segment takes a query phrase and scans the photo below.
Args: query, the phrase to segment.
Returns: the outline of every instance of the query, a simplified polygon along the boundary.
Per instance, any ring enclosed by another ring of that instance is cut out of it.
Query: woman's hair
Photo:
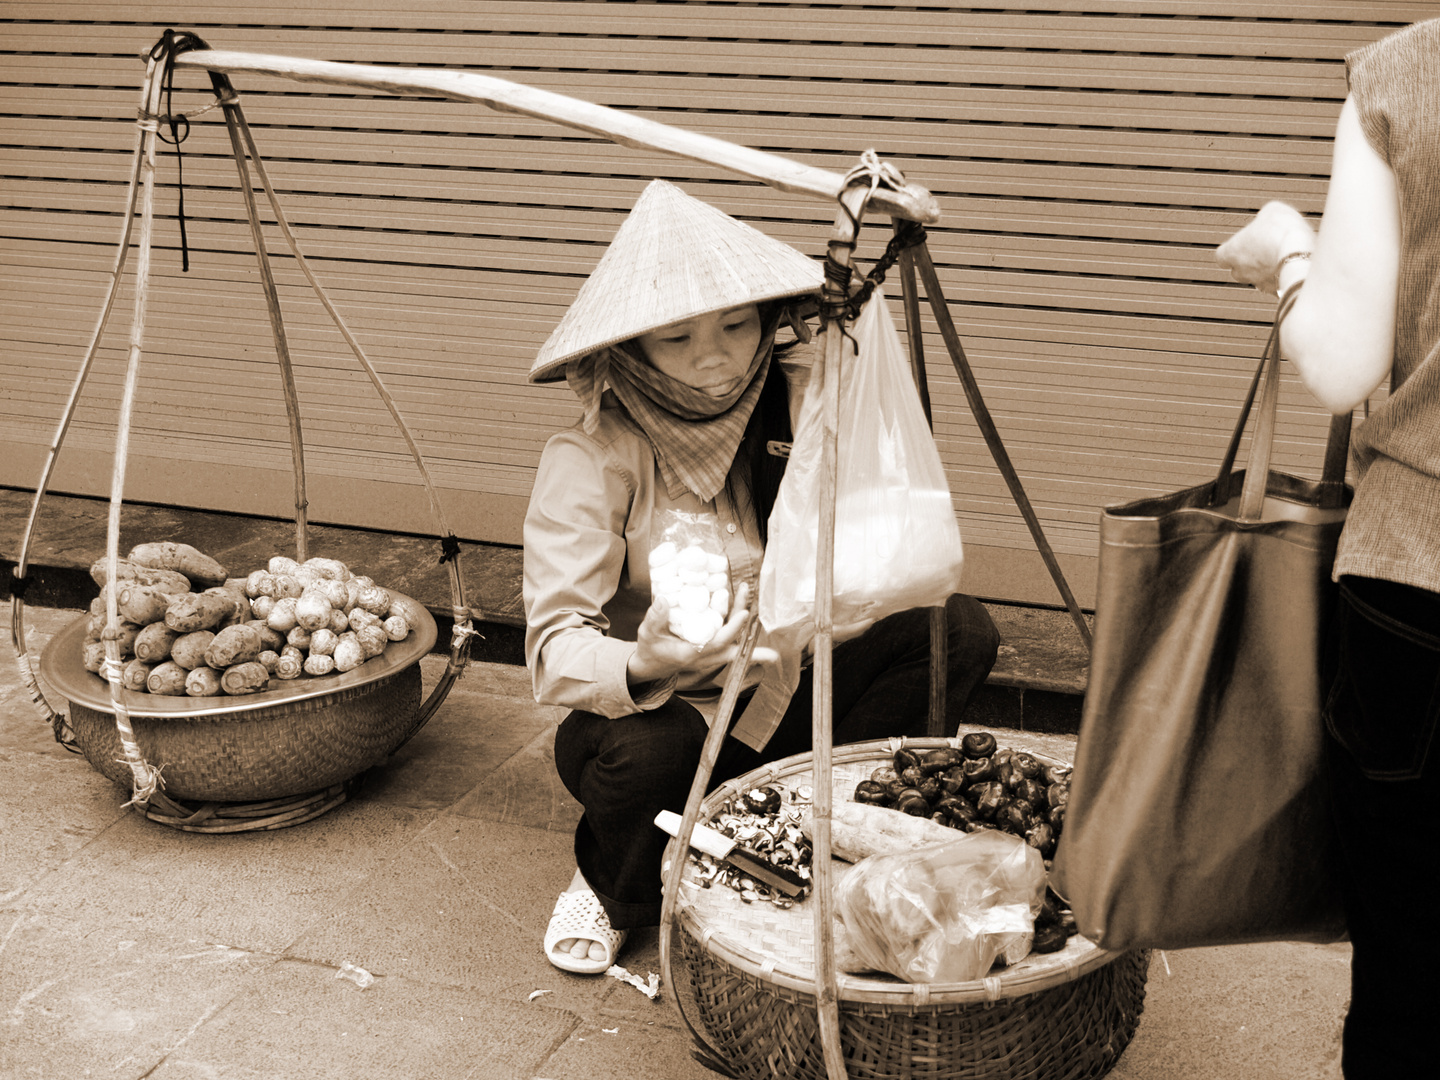
[[[775,347],[765,382],[736,456],[743,459],[758,520],[759,532],[762,543],[768,543],[768,519],[777,497],[779,487],[788,459],[769,452],[769,443],[773,441],[788,444],[792,441],[788,382],[779,360],[798,342],[790,341]]]

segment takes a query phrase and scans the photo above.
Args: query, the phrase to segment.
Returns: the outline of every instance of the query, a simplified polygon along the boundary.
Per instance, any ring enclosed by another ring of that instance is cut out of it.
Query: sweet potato
[[[85,642],[82,647],[82,661],[86,670],[95,673],[99,673],[105,658],[105,646],[97,640]]]
[[[244,624],[255,629],[260,636],[262,648],[279,652],[286,642],[285,635],[269,627],[263,619],[257,618],[248,621]]]
[[[224,596],[231,602],[232,610],[221,622],[220,626],[227,626],[246,621],[252,617],[249,598],[245,593],[243,584],[228,584],[209,588],[204,590],[204,594]]]
[[[259,632],[250,626],[239,623],[224,628],[217,633],[205,653],[205,662],[210,668],[221,670],[240,664],[256,660],[262,650],[263,644]]]
[[[243,695],[263,691],[268,687],[269,673],[263,664],[255,661],[249,661],[232,666],[226,669],[220,677],[221,688],[225,693],[233,695]]]
[[[123,689],[139,692],[145,692],[147,688],[148,677],[152,669],[152,665],[138,659],[131,659],[124,664],[121,673],[121,681]]]
[[[134,653],[137,659],[152,664],[157,664],[170,658],[172,647],[179,634],[161,621],[152,623],[139,631],[134,642]]]
[[[129,581],[157,588],[164,592],[177,594],[191,591],[192,585],[189,579],[177,571],[140,565],[127,559],[119,559],[117,563],[116,579],[122,582]],[[108,579],[108,558],[102,558],[93,563],[90,569],[91,576],[99,586],[106,586]]]
[[[171,645],[171,659],[183,669],[189,670],[206,665],[205,655],[216,635],[207,629],[178,635]]]
[[[187,674],[187,670],[171,660],[155,666],[151,671],[147,680],[147,688],[151,694],[169,696],[184,696]]]
[[[212,593],[206,592],[175,597],[167,607],[164,618],[166,625],[180,633],[215,629],[234,613],[234,598],[224,593]]]
[[[833,856],[854,863],[867,856],[894,854],[952,841],[964,834],[946,825],[881,806],[850,802],[837,802],[831,808],[831,847]],[[801,823],[802,832],[813,841],[813,821],[808,812]]]
[[[221,585],[226,581],[228,575],[224,567],[214,559],[190,545],[171,541],[160,541],[136,545],[127,556],[128,560],[142,566],[176,571],[184,575],[195,585],[206,587]]]
[[[116,600],[119,613],[127,621],[143,626],[164,620],[168,606],[176,594],[162,592],[158,588],[131,582],[118,583]],[[177,595],[189,595],[187,591]]]
[[[217,696],[222,692],[221,673],[209,667],[196,667],[188,672],[185,682],[185,693],[189,696],[198,697]]]

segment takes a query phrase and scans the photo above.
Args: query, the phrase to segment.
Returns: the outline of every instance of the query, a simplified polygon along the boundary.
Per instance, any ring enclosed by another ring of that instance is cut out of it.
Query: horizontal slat
[[[1230,19],[1280,21],[1319,20],[1406,23],[1424,18],[1433,5],[1422,0],[1219,0],[1046,0],[1043,11],[1147,16],[1161,19],[1196,16]],[[390,0],[308,0],[306,7],[316,25],[335,26],[453,27],[457,29],[484,29],[492,17],[487,5],[478,5],[472,0],[413,0],[400,9]],[[706,9],[760,14],[796,10],[822,25],[854,19],[858,9],[873,9],[888,16],[893,9],[949,12],[956,7],[953,0],[830,0],[818,10],[810,3],[747,2],[724,4],[706,0],[694,5],[653,5],[648,2],[629,4],[611,1],[610,7],[624,11],[627,23],[648,11],[670,12],[675,19],[684,19],[693,11]],[[89,0],[55,0],[41,4],[28,0],[7,0],[8,17],[27,19],[67,18],[93,20],[102,15],[169,25],[180,21],[190,26],[214,17],[214,7],[207,3],[110,3],[111,12]],[[296,12],[294,5],[268,0],[254,0],[244,8],[244,22],[258,24],[290,24]],[[986,10],[1026,14],[1036,10],[1034,0],[986,0]],[[506,7],[521,12],[580,6],[515,0]]]
[[[1083,89],[1003,88],[951,84],[922,86],[844,81],[826,83],[767,76],[744,80],[712,78],[701,71],[663,75],[557,71],[516,71],[500,68],[486,72],[511,81],[616,108],[681,112],[686,108],[791,116],[796,130],[812,115],[840,117],[857,128],[883,134],[895,119],[1095,126],[1098,117],[1109,127],[1155,130],[1230,132],[1329,138],[1333,133],[1345,82],[1337,70],[1329,100],[1236,97],[1214,98],[1164,92],[1120,95]],[[60,118],[90,114],[60,106],[68,93],[99,87],[108,91],[103,115],[130,121],[133,116],[142,69],[133,63],[110,59],[12,56],[0,75],[14,84],[14,93],[35,93],[38,104],[22,111]],[[478,130],[502,134],[538,130],[531,121],[460,103],[323,92],[298,93],[294,84],[270,79],[271,92],[246,83],[239,88],[248,113],[262,107],[260,103],[295,96],[320,103],[371,100],[385,125],[429,129],[473,122]],[[186,111],[203,104],[202,94],[191,90],[179,99]]]
[[[194,25],[218,48],[483,71],[840,171],[871,145],[936,194],[944,213],[928,244],[989,407],[1057,552],[1093,557],[1097,506],[1207,479],[1215,468],[1262,342],[1272,303],[1229,282],[1213,263],[1213,247],[1269,197],[1320,210],[1347,51],[1427,12],[1423,4],[1265,4],[1055,0],[1044,7],[1002,0],[973,11],[927,0],[891,5],[528,3],[316,1],[303,14],[260,0],[215,22],[213,5],[6,5],[0,78],[0,326],[5,443],[29,456],[48,442],[96,316],[119,227],[142,66],[136,57],[166,25]],[[442,489],[507,508],[514,529],[544,440],[578,414],[568,388],[528,386],[528,364],[648,178],[658,174],[814,255],[822,252],[832,208],[689,163],[628,150],[541,122],[471,106],[247,77],[239,86],[246,113],[305,250],[410,422]],[[138,461],[186,493],[185,462],[209,478],[238,462],[253,477],[288,474],[290,450],[272,343],[219,113],[198,117],[183,153],[192,272],[178,272],[174,151],[160,150],[157,242],[136,423]],[[270,228],[268,235],[306,422],[307,454],[320,481],[415,488],[414,471],[390,419]],[[922,319],[939,444],[967,544],[1032,549],[926,311]],[[100,462],[112,446],[132,288],[126,283],[71,436]],[[1283,390],[1276,464],[1309,476],[1317,465],[1326,419],[1291,375]],[[862,234],[862,269],[889,233],[878,220]],[[186,89],[180,107],[197,108],[209,95]]]
[[[1190,17],[1153,18],[1084,14],[1055,14],[1042,21],[1029,14],[978,11],[854,10],[837,19],[804,7],[633,5],[618,35],[614,11],[592,3],[489,4],[479,20],[446,21],[442,32],[429,25],[407,35],[357,28],[344,31],[345,43],[357,48],[395,50],[397,62],[410,62],[430,45],[468,43],[479,51],[503,51],[511,34],[544,44],[553,51],[564,51],[566,39],[578,35],[619,43],[632,38],[683,40],[693,45],[736,38],[737,18],[745,19],[745,37],[809,48],[817,43],[938,48],[1002,48],[1010,50],[1073,51],[1338,59],[1353,45],[1354,30],[1349,26],[1292,20],[1282,23]],[[299,28],[260,30],[250,27],[219,27],[201,34],[215,48],[274,51],[274,42],[288,36],[300,49],[322,37],[321,31]],[[51,24],[16,22],[7,31],[7,46],[19,52],[51,48],[61,35]],[[116,25],[63,34],[72,48],[105,53],[115,49]],[[212,22],[214,12],[201,9],[183,18],[188,27],[197,28]],[[128,10],[126,23],[146,25]],[[332,30],[323,39],[332,50]],[[553,34],[556,26],[564,26],[564,36]]]
[[[688,72],[700,67],[714,74],[743,77],[782,73],[791,78],[1094,88],[1121,90],[1314,97],[1334,94],[1339,61],[1276,61],[1261,57],[1228,58],[1046,51],[1029,52],[984,48],[895,48],[813,43],[802,45],[756,41],[697,41],[677,50],[672,41],[642,38],[605,39],[523,36],[466,41],[448,34],[423,42],[404,36],[367,43],[354,34],[326,35],[324,51],[302,48],[304,33],[286,30],[239,30],[209,42],[216,48],[341,62],[374,63],[383,59],[387,66],[436,66],[459,70],[576,68],[601,71]],[[116,31],[52,26],[30,41],[31,51],[130,56],[150,43],[140,38],[127,47]]]

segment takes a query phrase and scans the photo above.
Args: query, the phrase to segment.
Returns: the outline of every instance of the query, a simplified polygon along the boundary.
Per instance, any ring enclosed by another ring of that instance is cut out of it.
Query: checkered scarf
[[[602,396],[607,383],[652,444],[669,496],[673,499],[688,489],[707,502],[712,501],[723,487],[768,373],[780,313],[768,317],[746,379],[731,394],[717,399],[660,372],[647,361],[634,339],[583,356],[567,365],[566,380],[584,404],[583,430],[592,435],[597,429]]]

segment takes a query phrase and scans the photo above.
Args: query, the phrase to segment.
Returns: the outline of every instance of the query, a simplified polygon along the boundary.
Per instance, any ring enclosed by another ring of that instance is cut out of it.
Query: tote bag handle
[[[1236,455],[1259,388],[1258,418],[1247,464],[1239,511],[1240,520],[1258,520],[1262,511],[1277,419],[1280,376],[1279,329],[1291,309],[1299,292],[1297,287],[1282,299],[1273,324],[1259,365],[1251,382],[1216,478],[1211,501],[1212,506],[1222,505],[1231,498]],[[1346,467],[1352,416],[1346,413],[1333,417],[1330,424],[1321,478],[1321,490],[1318,505],[1322,508],[1337,508],[1344,505]]]

